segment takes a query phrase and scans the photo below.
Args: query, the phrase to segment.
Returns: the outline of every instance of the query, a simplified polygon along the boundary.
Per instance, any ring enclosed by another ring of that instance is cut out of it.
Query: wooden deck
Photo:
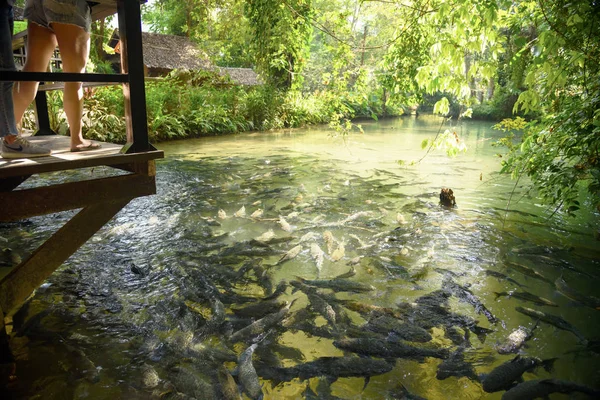
[[[82,152],[70,152],[70,138],[57,135],[29,137],[31,141],[51,148],[53,153],[49,157],[14,159],[0,159],[0,219],[0,223],[16,221],[36,216],[66,211],[76,211],[73,216],[48,239],[0,279],[0,392],[3,392],[4,377],[14,373],[14,365],[8,344],[8,335],[4,325],[4,319],[14,314],[28,297],[68,258],[132,200],[138,197],[156,194],[155,160],[164,157],[163,152],[155,149],[148,141],[141,30],[140,4],[146,0],[95,0],[96,4],[92,9],[92,18],[96,20],[117,12],[122,51],[121,74],[86,74],[4,71],[0,76],[2,81],[83,82],[109,82],[122,84],[125,109],[125,122],[128,142],[126,146],[104,143],[100,149]],[[41,181],[40,185],[19,186],[33,175],[100,166],[109,166],[125,172],[110,176],[87,175],[76,181],[54,184],[49,181]],[[44,91],[40,91],[36,99],[38,126],[45,133],[49,131],[48,112]],[[54,88],[47,86],[47,90],[60,88],[61,83]],[[16,45],[22,44],[17,37]]]
[[[125,146],[102,142],[96,142],[102,145],[100,149],[82,152],[70,152],[70,137],[55,135],[47,136],[32,136],[27,138],[33,143],[45,146],[52,150],[52,154],[47,157],[43,157],[27,159],[8,159],[0,158],[0,179],[51,172],[98,166],[117,166],[126,164],[143,162],[163,158],[164,152],[157,150],[139,153],[126,154],[121,151]]]

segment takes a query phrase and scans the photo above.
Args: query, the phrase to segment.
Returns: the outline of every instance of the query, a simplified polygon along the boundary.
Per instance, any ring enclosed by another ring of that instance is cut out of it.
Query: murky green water
[[[598,348],[581,342],[598,338],[599,311],[562,295],[554,283],[560,276],[580,295],[598,296],[600,246],[594,235],[599,227],[598,213],[585,212],[576,219],[558,216],[547,222],[550,211],[517,186],[507,211],[507,203],[515,183],[496,175],[498,161],[491,143],[499,136],[486,123],[467,122],[455,128],[470,150],[454,160],[441,153],[431,153],[415,167],[403,167],[396,161],[422,158],[421,141],[437,133],[440,121],[430,117],[364,123],[365,132],[340,139],[318,128],[186,141],[163,144],[167,158],[158,163],[158,195],[134,201],[58,270],[15,318],[16,335],[11,343],[18,359],[20,384],[14,389],[14,398],[71,399],[223,398],[216,371],[223,366],[234,373],[239,357],[254,340],[258,342],[253,360],[266,399],[324,398],[365,399],[402,398],[402,386],[411,393],[429,399],[499,399],[503,392],[484,393],[479,378],[516,355],[497,353],[497,346],[519,327],[533,328],[535,321],[514,308],[527,307],[560,317],[574,326],[578,335],[541,321],[520,354],[544,359],[557,358],[551,373],[540,367],[523,375],[525,380],[554,377],[594,387],[600,380]],[[436,378],[442,359],[432,357],[387,359],[388,372],[373,374],[365,388],[365,377],[335,377],[340,371],[321,370],[309,379],[292,379],[302,366],[321,357],[359,357],[353,352],[342,352],[340,342],[368,334],[380,340],[398,341],[398,330],[374,329],[376,316],[390,316],[426,328],[432,340],[411,345],[444,350],[464,359],[472,377]],[[240,317],[240,309],[269,295],[282,282],[288,282],[278,300],[293,303],[288,313],[272,326],[265,338],[257,333],[238,341],[230,338],[265,313]],[[0,227],[0,234],[16,252],[25,255],[67,219],[65,215],[53,215]],[[332,278],[353,271],[346,280],[372,286],[367,292],[298,288],[298,277],[311,280]],[[557,304],[545,306],[494,293],[526,291]],[[440,188],[452,187],[459,207],[449,210],[437,205]],[[422,306],[429,294],[438,308]],[[82,172],[101,176],[110,171],[96,170]],[[494,277],[488,271],[503,273],[511,280]],[[381,307],[377,312],[361,311],[368,306]],[[316,246],[325,253],[321,265]],[[51,179],[64,180],[72,176],[54,175]]]

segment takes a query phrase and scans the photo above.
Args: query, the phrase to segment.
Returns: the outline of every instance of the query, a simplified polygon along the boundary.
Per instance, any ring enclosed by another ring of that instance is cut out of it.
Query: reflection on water
[[[415,167],[402,167],[397,160],[414,161],[424,156],[419,144],[439,130],[438,120],[409,118],[364,124],[365,134],[336,139],[317,129],[287,131],[185,141],[161,145],[168,158],[158,163],[158,195],[135,200],[55,273],[15,318],[16,334],[12,344],[19,361],[20,381],[15,398],[140,398],[236,398],[239,389],[252,398],[262,391],[266,398],[403,398],[409,393],[431,399],[464,398],[501,398],[502,390],[488,395],[482,387],[483,376],[521,352],[522,357],[536,357],[540,363],[523,374],[525,380],[553,377],[592,386],[598,381],[597,311],[598,253],[594,236],[599,217],[590,212],[577,219],[547,219],[548,211],[511,182],[493,173],[498,167],[490,124],[466,123],[455,128],[469,146],[469,152],[454,159],[433,152]],[[14,248],[27,253],[67,219],[56,214],[2,227],[0,234]],[[442,186],[453,188],[459,206],[451,210],[439,208],[437,197]],[[513,190],[518,203],[505,207]],[[555,359],[552,369],[540,360]],[[251,380],[255,370],[261,381]]]

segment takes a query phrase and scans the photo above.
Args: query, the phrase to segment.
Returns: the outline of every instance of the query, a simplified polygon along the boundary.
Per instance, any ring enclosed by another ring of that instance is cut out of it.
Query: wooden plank
[[[127,154],[121,152],[122,146],[109,143],[101,142],[102,146],[100,149],[83,152],[70,152],[70,137],[54,135],[52,136],[28,137],[29,141],[51,148],[53,153],[49,156],[29,159],[6,159],[0,158],[0,179],[17,176],[30,175],[81,168],[101,166],[107,166],[143,162],[163,158],[165,154],[160,149],[146,152]]]
[[[106,223],[133,199],[127,198],[85,207],[43,244],[26,260],[11,270],[0,282],[0,308],[10,316],[33,292],[40,285],[69,257],[74,253]]]
[[[62,184],[0,193],[0,204],[10,204],[10,207],[0,207],[0,222],[10,222],[41,215],[82,208],[92,205],[126,197],[138,197],[156,194],[155,178],[151,176],[132,174]]]

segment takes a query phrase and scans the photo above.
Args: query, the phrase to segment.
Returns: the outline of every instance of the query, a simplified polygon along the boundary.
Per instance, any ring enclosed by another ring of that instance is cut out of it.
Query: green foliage
[[[284,2],[273,0],[251,0],[246,2],[245,13],[250,23],[252,35],[252,47],[259,70],[263,72],[267,79],[274,87],[284,89],[298,88],[302,82],[302,71],[306,61],[308,45],[312,32],[312,26],[309,19],[312,15],[311,0],[288,0]]]

